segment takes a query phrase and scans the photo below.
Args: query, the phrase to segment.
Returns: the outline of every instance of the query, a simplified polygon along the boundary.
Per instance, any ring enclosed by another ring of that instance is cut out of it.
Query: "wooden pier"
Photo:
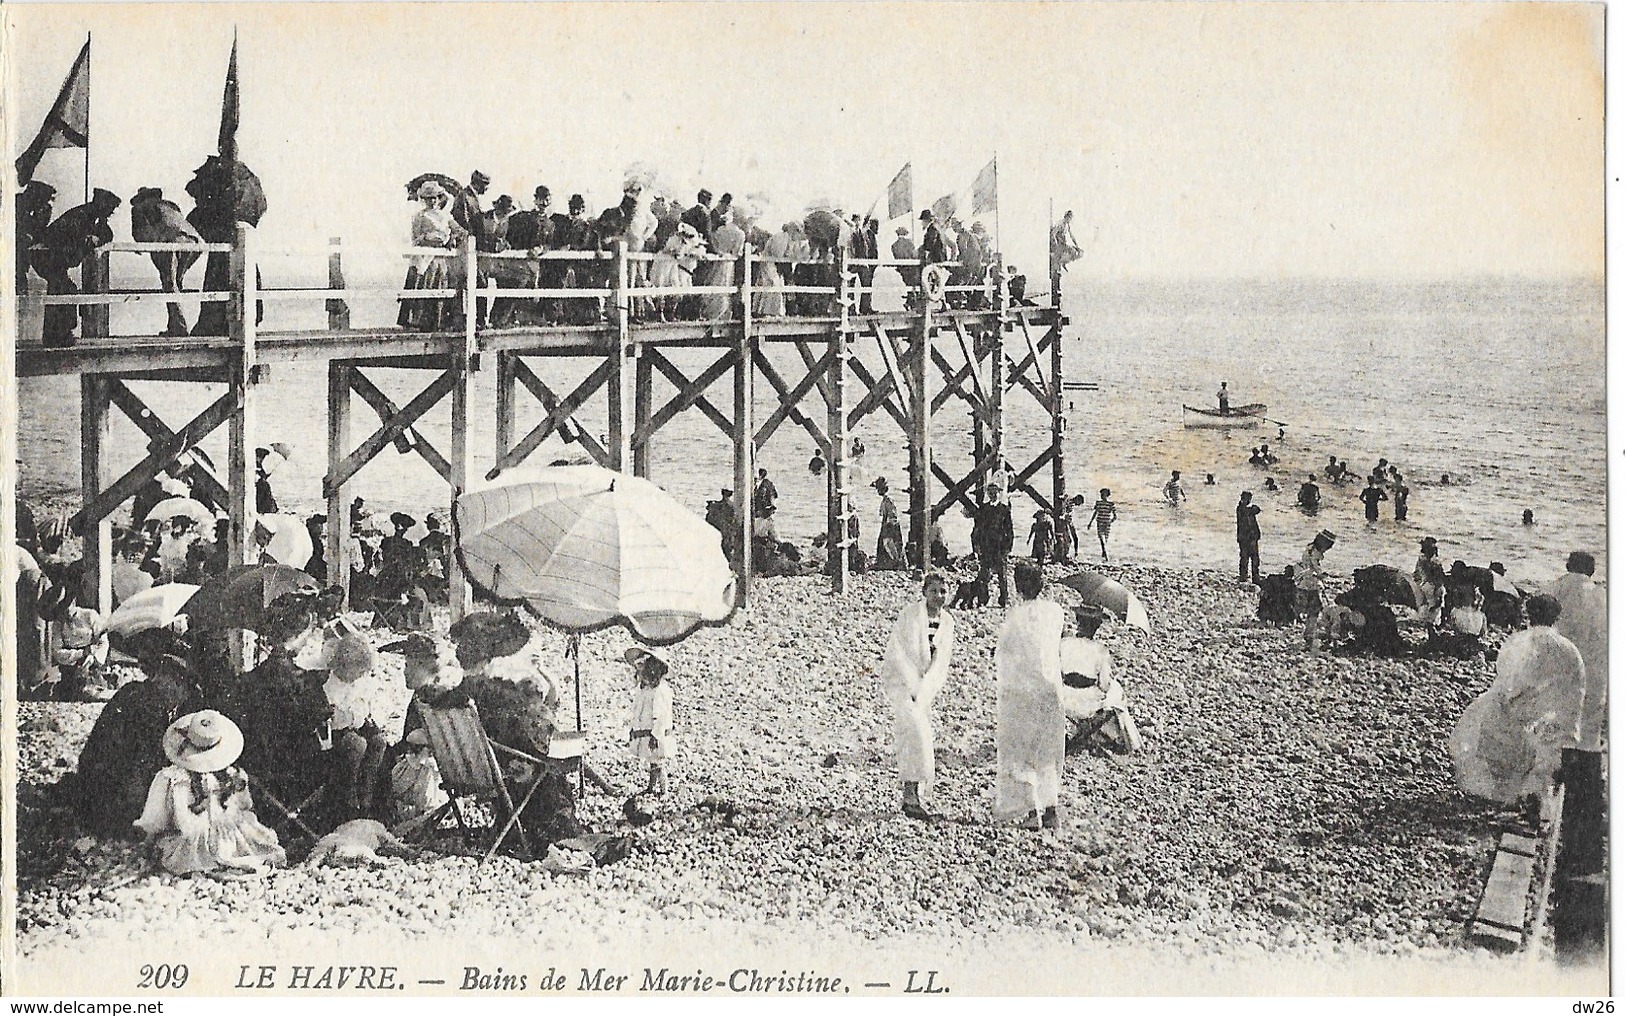
[[[741,595],[748,597],[753,574],[751,501],[758,452],[787,422],[806,431],[827,459],[827,528],[834,590],[847,589],[847,521],[852,514],[850,429],[873,413],[895,421],[909,447],[909,534],[915,559],[928,560],[930,523],[954,505],[974,505],[1005,460],[1004,423],[1007,394],[1025,391],[1051,420],[1051,444],[1026,464],[1012,463],[1005,484],[1054,514],[1065,500],[1062,329],[1059,278],[1052,276],[1047,307],[1013,305],[997,255],[980,285],[947,286],[980,306],[955,309],[909,289],[906,311],[859,314],[859,266],[919,267],[913,261],[837,259],[833,286],[752,286],[754,254],[738,257],[732,286],[634,287],[630,267],[654,256],[623,251],[478,254],[470,241],[459,251],[412,249],[390,253],[448,258],[464,282],[455,289],[351,289],[345,285],[342,243],[332,240],[325,289],[257,289],[255,269],[262,255],[254,229],[242,224],[230,245],[111,244],[85,262],[83,295],[44,296],[43,304],[90,306],[78,345],[58,349],[18,344],[17,376],[76,374],[81,378],[82,506],[71,522],[84,539],[86,605],[111,608],[111,516],[139,489],[176,461],[197,466],[209,495],[229,509],[231,564],[258,561],[254,535],[254,457],[263,369],[276,363],[327,363],[326,559],[331,577],[349,583],[349,483],[378,453],[412,431],[412,447],[448,485],[448,504],[470,484],[467,447],[469,391],[481,373],[495,377],[497,462],[488,479],[525,462],[550,435],[567,431],[600,466],[646,476],[659,430],[683,411],[697,410],[732,440]],[[112,291],[109,257],[185,249],[230,255],[232,285],[227,293]],[[107,308],[133,302],[227,303],[228,335],[213,339],[111,334]],[[491,258],[608,262],[608,288],[491,289],[476,285]],[[350,328],[349,300],[380,297],[462,300],[462,327],[455,332]],[[476,302],[499,298],[602,302],[604,319],[598,324],[479,328]],[[151,380],[221,386],[221,394],[196,418],[173,427],[145,405],[126,383]],[[935,416],[953,399],[970,406],[974,463],[964,475],[953,474],[933,457]],[[727,297],[732,313],[715,321],[640,321],[634,301],[670,296]],[[256,303],[323,301],[329,327],[315,331],[259,330]],[[115,407],[149,437],[149,453],[121,470],[109,461],[106,436]],[[825,315],[763,317],[753,313],[753,298],[767,292],[819,299]],[[386,397],[369,374],[380,369],[428,372],[429,381],[403,406]],[[412,426],[449,395],[452,437],[444,450],[431,446]],[[222,424],[231,434],[223,476],[192,451]],[[547,366],[562,357],[590,364],[586,380],[565,392]],[[600,397],[607,403],[607,442],[596,440],[575,416]],[[682,348],[712,349],[715,360],[691,377],[667,355]],[[524,435],[516,435],[516,409],[522,396],[538,401],[546,415]],[[378,415],[378,427],[354,443],[352,393]],[[765,353],[776,344],[796,350],[805,372],[787,378]],[[453,618],[468,610],[471,592],[455,566],[451,580]],[[770,385],[778,400],[766,419],[755,419],[755,385]],[[826,409],[822,423],[797,407],[816,390]],[[731,380],[731,401],[707,395],[725,376]],[[674,390],[656,405],[656,374]]]

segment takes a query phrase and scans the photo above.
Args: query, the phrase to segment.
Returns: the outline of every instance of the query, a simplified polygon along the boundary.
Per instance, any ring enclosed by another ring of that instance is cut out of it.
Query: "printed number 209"
[[[155,966],[148,964],[140,967],[140,980],[137,987],[160,990],[184,987],[190,974],[186,964],[160,964]]]

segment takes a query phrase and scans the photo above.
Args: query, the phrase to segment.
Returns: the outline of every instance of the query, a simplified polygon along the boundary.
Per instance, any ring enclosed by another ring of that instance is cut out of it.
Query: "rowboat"
[[[1183,423],[1186,428],[1220,429],[1253,428],[1258,426],[1267,408],[1266,404],[1247,404],[1238,406],[1231,406],[1228,414],[1222,414],[1216,410],[1204,409],[1187,405],[1183,406]]]

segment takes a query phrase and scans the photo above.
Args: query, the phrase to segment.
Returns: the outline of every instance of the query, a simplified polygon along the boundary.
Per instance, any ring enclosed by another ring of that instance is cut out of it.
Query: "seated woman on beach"
[[[255,814],[246,775],[235,765],[244,749],[243,733],[231,720],[218,712],[205,710],[178,718],[162,735],[162,751],[172,764],[159,772],[152,781],[143,812],[133,824],[144,833],[159,863],[172,874],[208,873],[222,878],[263,874],[268,867],[286,864],[286,857],[274,831],[261,824]]]
[[[67,799],[90,830],[100,836],[127,836],[141,812],[150,783],[167,762],[161,748],[162,737],[172,717],[199,708],[200,694],[189,674],[186,662],[178,656],[162,654],[142,666],[149,676],[123,685],[101,711],[79,756],[76,773],[62,784]]]
[[[272,648],[263,663],[239,677],[219,675],[205,687],[205,701],[234,721],[244,733],[243,764],[281,801],[293,808],[331,781],[333,768],[329,722],[333,711],[322,689],[327,673],[320,669],[325,654],[326,634],[317,622],[327,620],[337,605],[332,595],[286,595],[274,600],[259,634]],[[337,812],[343,809],[335,794],[326,794],[322,806]]]

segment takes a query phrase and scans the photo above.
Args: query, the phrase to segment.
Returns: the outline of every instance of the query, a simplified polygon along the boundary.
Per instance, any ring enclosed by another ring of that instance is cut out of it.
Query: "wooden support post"
[[[634,439],[632,449],[634,474],[645,479],[650,478],[650,464],[651,448],[654,435],[648,429],[652,413],[652,385],[653,365],[646,351],[640,347],[636,351],[635,361],[636,365],[633,426]],[[642,434],[641,441],[635,438]]]
[[[464,351],[471,351],[477,348],[478,306],[478,255],[474,237],[470,235],[464,238],[460,252],[460,258],[464,275],[463,300],[464,327],[462,337]]]
[[[329,240],[330,251],[328,262],[328,288],[332,290],[342,290],[346,288],[341,256],[342,238],[332,236]],[[326,301],[329,330],[338,331],[351,329],[350,310],[346,300],[334,298]]]
[[[989,470],[990,477],[998,477],[998,483],[1008,492],[1009,478],[1004,475],[1003,424],[1003,404],[1006,387],[1005,370],[1004,335],[1012,326],[1009,319],[1009,306],[1007,297],[1002,301],[1000,318],[988,337],[986,353],[990,356],[990,373],[987,387],[988,409],[987,446],[984,452],[992,464]],[[978,503],[985,503],[985,498],[980,498]],[[978,349],[978,356],[984,351]]]
[[[350,512],[345,484],[331,482],[337,477],[347,455],[350,437],[352,375],[356,369],[346,362],[335,360],[328,363],[327,432],[327,476],[326,491],[327,513],[325,557],[328,570],[327,584],[341,586],[344,591],[344,603],[349,604],[351,565],[349,558]]]
[[[610,322],[614,339],[611,374],[608,393],[609,456],[612,470],[625,471],[633,468],[631,440],[634,427],[629,424],[631,401],[628,390],[631,379],[627,366],[632,354],[630,335],[630,291],[624,239],[616,239],[614,243],[611,279]]]
[[[102,294],[108,292],[110,275],[110,252],[99,250],[91,253],[82,264],[82,291],[87,294]],[[106,338],[110,333],[110,307],[106,305],[86,305],[76,309],[80,312],[82,327],[81,334],[85,339]]]
[[[840,320],[830,339],[833,355],[830,363],[826,392],[827,410],[827,429],[830,445],[827,468],[827,546],[833,591],[844,594],[848,587],[849,564],[848,545],[848,457],[850,444],[845,401],[848,372],[850,313],[843,293],[840,302]]]
[[[451,392],[451,430],[447,457],[450,467],[450,494],[447,504],[452,509],[458,497],[468,489],[468,395],[470,375],[470,363],[465,357],[453,366],[454,377]],[[449,605],[451,622],[456,623],[472,609],[472,591],[454,548],[449,561]]]
[[[515,400],[517,380],[517,366],[518,354],[510,351],[498,351],[497,356],[497,374],[495,400],[496,420],[494,461],[501,461],[512,446],[515,426]]]
[[[911,389],[909,401],[910,418],[909,435],[910,490],[909,499],[910,529],[908,536],[912,553],[923,568],[928,568],[930,561],[930,540],[929,533],[933,503],[929,486],[932,482],[931,433],[930,426],[932,407],[928,386],[928,372],[931,368],[930,353],[933,327],[930,303],[926,303],[921,311],[914,343],[906,364],[899,364]]]
[[[747,257],[744,261],[747,279],[741,283],[739,294],[742,302],[734,374],[734,394],[733,417],[735,498],[738,508],[737,554],[739,600],[740,606],[747,606],[754,575],[753,547],[754,531],[753,497],[755,480],[754,347],[751,325]]]
[[[1067,421],[1065,413],[1062,339],[1064,321],[1061,310],[1060,274],[1057,270],[1052,276],[1051,299],[1053,314],[1050,348],[1051,367],[1048,390],[1051,400],[1052,445],[1054,453],[1051,464],[1052,474],[1053,509],[1058,522],[1064,509],[1066,496],[1065,443]]]
[[[228,306],[229,338],[239,347],[228,384],[239,392],[239,402],[229,421],[230,436],[227,467],[230,525],[228,564],[232,566],[257,562],[259,558],[254,532],[256,463],[255,459],[256,403],[254,389],[257,382],[256,343],[256,312],[257,290],[255,272],[254,229],[246,224],[238,223],[230,259],[232,296]]]
[[[103,375],[85,374],[80,377],[81,401],[81,484],[84,504],[91,504],[107,485],[108,476],[106,454],[110,419],[109,381]],[[111,586],[111,514],[87,521],[83,529],[83,583],[79,603],[105,614],[113,609]]]

